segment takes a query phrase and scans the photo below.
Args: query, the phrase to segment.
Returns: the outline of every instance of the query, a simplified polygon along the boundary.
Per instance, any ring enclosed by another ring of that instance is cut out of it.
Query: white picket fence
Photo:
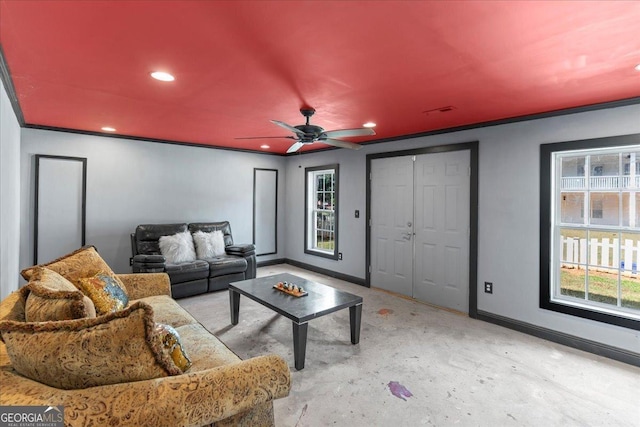
[[[575,268],[582,269],[587,263],[587,254],[589,251],[589,267],[599,271],[607,272],[616,274],[618,268],[623,269],[622,274],[626,276],[638,277],[638,269],[640,257],[640,243],[630,239],[625,239],[621,245],[618,238],[604,238],[600,239],[592,238],[587,246],[587,239],[583,238],[575,238],[561,236],[561,267],[566,268]],[[623,255],[623,259],[620,259],[620,251]]]

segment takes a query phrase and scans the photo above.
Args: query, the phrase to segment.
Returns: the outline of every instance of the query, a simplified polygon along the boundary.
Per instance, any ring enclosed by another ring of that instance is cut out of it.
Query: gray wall
[[[20,191],[20,128],[3,84],[0,81],[0,215],[0,299],[4,299],[11,292],[18,288],[19,258],[19,236],[20,213],[19,209]]]
[[[118,272],[129,271],[129,234],[138,223],[149,222],[231,220],[236,241],[250,241],[252,237],[252,180],[254,167],[279,169],[279,194],[279,231],[278,254],[263,259],[288,258],[359,278],[365,278],[365,178],[366,154],[479,140],[479,216],[478,309],[483,311],[640,353],[639,332],[538,309],[539,275],[539,146],[543,143],[640,133],[640,105],[624,107],[366,146],[360,151],[336,150],[284,158],[271,156],[28,129],[22,129],[21,141],[12,142],[20,147],[21,177],[21,198],[20,267],[31,265],[33,190],[33,155],[37,153],[83,157],[88,157],[87,242],[96,245],[109,264]],[[304,254],[304,167],[340,163],[340,231],[339,251],[343,253],[343,261],[335,261]],[[494,294],[483,294],[479,285],[485,281],[494,282]],[[355,208],[361,211],[360,219],[353,218]]]
[[[248,243],[252,241],[253,167],[280,169],[280,188],[284,188],[284,158],[276,156],[147,142],[43,130],[23,129],[21,155],[21,201],[20,268],[32,265],[34,182],[34,154],[46,154],[87,158],[87,212],[86,243],[94,245],[115,272],[130,272],[129,261],[131,254],[129,235],[139,223],[153,223],[213,221],[230,220],[235,243]],[[283,253],[259,258],[259,260],[282,257]],[[279,230],[284,230],[284,217],[280,216]],[[280,192],[280,204],[284,203],[284,192]]]
[[[287,192],[286,207],[288,227],[285,242],[286,257],[298,261],[351,276],[364,279],[365,275],[365,259],[366,183],[365,179],[366,161],[366,154],[370,152],[372,145],[357,151],[341,149],[314,154],[304,154],[287,158],[286,179],[285,191]],[[309,167],[329,165],[339,163],[338,236],[338,251],[343,254],[343,261],[337,261],[304,253],[305,203],[305,168]],[[355,218],[355,210],[360,210],[360,218]]]
[[[484,311],[640,353],[640,332],[539,309],[539,156],[540,144],[636,133],[640,133],[640,105],[630,106],[470,130],[366,146],[360,151],[337,150],[297,156],[288,158],[286,173],[286,205],[288,232],[285,238],[286,257],[291,259],[359,278],[365,279],[365,195],[366,154],[479,140],[479,206],[478,309]],[[343,261],[336,261],[305,254],[303,246],[304,228],[304,168],[334,163],[340,163],[340,196],[339,251],[343,253]],[[479,285],[485,281],[494,282],[494,294],[485,294]],[[361,213],[359,220],[354,218],[354,209],[359,209]]]

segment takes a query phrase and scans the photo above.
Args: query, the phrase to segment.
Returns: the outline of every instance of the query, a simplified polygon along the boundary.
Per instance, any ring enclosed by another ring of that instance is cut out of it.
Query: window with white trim
[[[339,168],[337,164],[305,169],[306,187],[305,253],[316,255],[333,259],[338,259],[338,217],[337,213]]]
[[[640,172],[640,134],[621,137],[543,145],[541,151],[541,307],[578,316],[640,330]]]

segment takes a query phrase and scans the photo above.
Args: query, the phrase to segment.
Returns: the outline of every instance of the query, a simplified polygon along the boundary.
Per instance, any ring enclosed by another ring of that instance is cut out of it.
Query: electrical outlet
[[[487,293],[492,294],[493,292],[493,283],[491,282],[484,282],[484,292]]]
[[[343,258],[342,253],[338,253],[338,260],[342,260]]]

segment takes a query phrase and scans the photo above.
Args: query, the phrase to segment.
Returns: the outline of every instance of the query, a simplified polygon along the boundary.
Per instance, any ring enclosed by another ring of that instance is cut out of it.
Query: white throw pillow
[[[193,239],[195,242],[197,258],[200,259],[206,259],[225,254],[225,247],[224,236],[221,230],[216,230],[216,231],[209,233],[198,231],[193,234]]]
[[[189,232],[183,232],[168,236],[164,236],[160,237],[159,242],[160,251],[165,258],[167,263],[172,263],[172,264],[192,261],[196,260],[196,254],[192,237]]]

